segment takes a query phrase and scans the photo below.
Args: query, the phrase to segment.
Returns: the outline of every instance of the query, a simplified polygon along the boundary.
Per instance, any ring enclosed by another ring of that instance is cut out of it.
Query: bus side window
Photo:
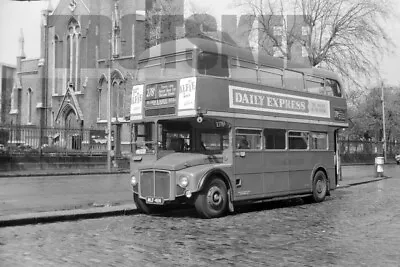
[[[183,75],[192,73],[192,54],[190,53],[185,53],[183,54],[177,54],[170,56],[166,57],[165,60],[164,76],[167,77]]]
[[[285,70],[284,73],[284,87],[288,89],[299,91],[303,91],[304,89],[304,84],[303,75],[302,73],[289,70]]]
[[[221,55],[213,53],[201,52],[198,57],[198,61],[197,65],[198,71],[201,74],[220,77],[229,77],[228,57],[225,55]]]
[[[333,96],[341,97],[342,95],[341,89],[339,83],[337,81],[330,79],[326,79],[325,86],[325,90],[326,90],[328,95]]]
[[[309,136],[308,132],[294,131],[289,131],[288,135],[289,145],[289,149],[293,149],[308,150]]]
[[[137,74],[137,80],[141,82],[145,81],[146,80],[153,79],[162,76],[161,58],[153,58],[155,59],[150,59],[144,60],[139,63],[139,66]]]
[[[325,95],[324,80],[320,78],[308,76],[306,78],[306,91],[311,92],[309,93],[321,94]]]
[[[257,68],[255,63],[244,61],[237,58],[232,58],[231,65],[231,78],[241,80],[248,81],[253,83],[257,81]]]
[[[262,130],[250,129],[237,129],[236,132],[236,148],[239,149],[255,149],[259,150],[262,148],[261,145],[261,139],[262,141],[261,134]]]
[[[262,84],[269,85],[267,86],[282,87],[283,85],[283,74],[282,70],[276,68],[260,65],[259,67],[258,74],[259,82]]]
[[[327,133],[321,132],[312,132],[310,133],[311,147],[309,148],[313,149],[318,150],[327,150],[328,148],[328,137]]]
[[[265,147],[265,149],[285,149],[286,147],[286,130],[284,129],[264,129]]]

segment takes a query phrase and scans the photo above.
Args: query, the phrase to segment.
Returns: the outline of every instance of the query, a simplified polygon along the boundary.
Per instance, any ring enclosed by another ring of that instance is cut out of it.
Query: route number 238
[[[154,87],[149,87],[151,88],[147,88],[146,91],[146,98],[154,98],[155,96],[156,88]]]

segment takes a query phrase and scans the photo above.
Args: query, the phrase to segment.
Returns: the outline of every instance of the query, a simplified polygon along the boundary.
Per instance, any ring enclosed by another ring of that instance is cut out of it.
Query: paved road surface
[[[129,174],[104,174],[102,175],[81,175],[59,176],[25,177],[0,178],[0,215],[23,214],[29,212],[34,212],[64,210],[97,206],[113,206],[132,203],[132,198]],[[367,165],[365,166],[343,166],[343,173],[344,176],[342,184],[351,181],[361,181],[366,177],[370,177],[374,175],[374,166]],[[385,168],[385,174],[392,176],[400,172],[400,166],[394,165],[387,165]]]
[[[129,185],[129,174],[110,174],[106,175],[82,175],[60,176],[26,177],[0,178],[0,215],[19,214],[29,212],[34,212],[93,207],[93,206],[114,205],[132,203],[132,197]]]
[[[171,212],[156,216],[136,215],[28,226],[0,228],[0,248],[1,266],[155,266],[308,266],[399,266],[400,258],[400,174],[395,177],[373,183],[339,189],[324,202],[316,204],[304,204],[299,201],[269,203],[241,209],[241,211],[223,218],[208,220],[199,219],[193,210]]]

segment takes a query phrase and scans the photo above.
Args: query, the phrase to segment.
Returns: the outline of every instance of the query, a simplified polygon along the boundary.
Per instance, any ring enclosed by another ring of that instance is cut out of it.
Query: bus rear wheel
[[[223,216],[226,214],[228,205],[228,199],[227,188],[224,182],[219,178],[213,177],[207,184],[203,189],[197,196],[195,202],[195,207],[200,216],[204,218],[215,218]]]
[[[314,176],[313,180],[312,195],[310,198],[311,202],[316,202],[316,203],[324,201],[328,193],[328,183],[327,178],[324,172],[322,171],[317,171]]]

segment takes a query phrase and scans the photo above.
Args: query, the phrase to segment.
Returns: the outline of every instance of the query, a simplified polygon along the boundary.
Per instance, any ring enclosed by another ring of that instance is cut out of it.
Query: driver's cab
[[[232,141],[231,126],[227,121],[206,118],[200,124],[196,118],[183,118],[185,119],[164,120],[136,123],[132,124],[132,153],[134,162],[147,162],[154,161],[173,153],[197,153],[209,155],[213,155],[217,157],[227,153],[227,150],[231,147]],[[183,154],[182,158],[186,157]]]

